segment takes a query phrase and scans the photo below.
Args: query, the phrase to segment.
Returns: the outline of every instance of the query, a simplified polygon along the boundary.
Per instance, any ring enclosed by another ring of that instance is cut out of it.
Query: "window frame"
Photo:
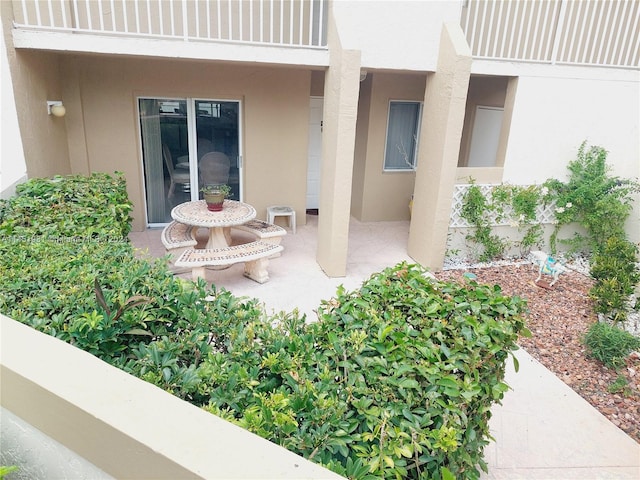
[[[385,137],[385,143],[383,161],[383,172],[415,172],[417,169],[417,160],[419,144],[419,134],[422,123],[424,101],[408,100],[389,100],[387,112],[387,121]],[[395,104],[409,104],[418,108],[414,115],[416,115],[413,137],[413,146],[411,154],[411,163],[405,162],[406,166],[392,165],[388,165],[389,142],[392,114],[392,106]]]

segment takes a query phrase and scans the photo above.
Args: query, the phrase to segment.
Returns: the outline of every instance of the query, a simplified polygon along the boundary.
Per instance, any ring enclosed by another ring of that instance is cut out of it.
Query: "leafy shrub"
[[[600,251],[594,255],[590,270],[591,275],[595,280],[595,284],[589,292],[595,303],[594,308],[596,312],[604,314],[615,322],[627,319],[628,299],[634,291],[635,286],[640,280],[640,273],[637,266],[637,260],[638,248],[632,243],[624,239],[615,236],[608,239]]]
[[[102,173],[94,173],[90,177],[78,176],[56,176],[51,179],[34,178],[17,186],[17,196],[0,208],[0,234],[18,237],[24,235],[30,237],[39,236],[58,237],[56,239],[108,237],[115,239],[123,239],[129,233],[132,207],[127,195],[125,180],[121,173],[116,172],[114,176]]]
[[[624,224],[632,209],[632,194],[638,191],[638,184],[629,180],[609,176],[610,168],[606,162],[608,152],[602,147],[592,145],[589,149],[584,141],[578,149],[577,158],[568,164],[570,175],[568,182],[564,183],[556,179],[551,179],[544,183],[548,190],[546,201],[555,200],[557,223],[554,232],[550,238],[552,250],[556,250],[558,232],[563,225],[577,223],[585,228],[586,235],[575,234],[573,238],[558,240],[569,245],[574,252],[586,249],[596,252],[603,247],[610,236],[625,238]]]
[[[127,197],[125,180],[119,173],[114,177],[104,174],[95,174],[90,177],[74,176],[58,176],[51,179],[32,179],[18,186],[17,195],[4,203],[0,219],[0,311],[39,330],[85,348],[95,354],[124,349],[117,331],[119,327],[125,331],[133,327],[123,323],[116,326],[98,323],[95,298],[90,295],[96,277],[111,278],[143,273],[139,269],[150,269],[149,264],[137,261],[138,269],[128,265],[128,270],[119,270],[133,259],[132,249],[126,238],[129,228],[131,205]],[[77,334],[83,318],[90,319],[85,324],[83,334]]]
[[[503,383],[505,362],[510,350],[516,349],[517,335],[527,333],[521,315],[525,306],[522,299],[503,296],[498,286],[490,287],[471,282],[466,285],[429,280],[418,266],[402,264],[371,277],[356,293],[341,291],[333,302],[323,304],[315,336],[318,349],[324,349],[323,367],[331,370],[339,387],[339,393],[349,404],[352,415],[347,415],[351,440],[350,457],[371,465],[371,473],[378,478],[438,478],[442,466],[459,476],[473,478],[477,476],[475,465],[485,466],[480,453],[487,443],[489,406],[502,398],[507,386]]]
[[[558,241],[569,245],[572,251],[586,251],[593,255],[590,272],[596,283],[589,293],[595,301],[595,310],[608,316],[615,322],[626,319],[627,315],[627,302],[640,278],[636,267],[638,249],[626,240],[624,225],[632,210],[633,194],[638,192],[640,186],[637,182],[610,176],[609,167],[606,162],[608,152],[604,148],[597,146],[587,147],[584,141],[579,148],[576,159],[568,164],[570,175],[567,184],[553,178],[544,183],[547,190],[545,201],[555,201],[557,223],[550,239],[552,251],[556,251]],[[584,235],[577,233],[571,238],[557,240],[561,226],[576,222],[587,231]]]
[[[3,214],[0,226],[0,312],[36,329],[82,348],[110,363],[140,376],[149,378],[182,398],[193,396],[193,372],[200,358],[205,357],[211,349],[210,326],[214,319],[256,316],[262,315],[255,302],[236,300],[228,293],[209,289],[204,282],[193,283],[174,278],[164,260],[137,259],[131,244],[122,235],[129,230],[129,203],[123,178],[110,179],[107,175],[97,174],[87,178],[74,176],[30,180],[19,187],[19,194],[3,204]],[[76,212],[63,220],[59,220],[59,211]],[[28,212],[30,219],[19,222],[19,211]],[[56,193],[56,187],[65,192],[76,191],[74,195]],[[38,198],[23,198],[43,192],[45,196]],[[92,207],[86,196],[100,203]],[[117,202],[120,207],[115,209],[109,202]]]
[[[75,345],[124,370],[350,478],[479,478],[478,467],[487,470],[481,455],[489,437],[488,425],[491,404],[502,399],[508,387],[504,382],[505,363],[519,335],[527,333],[523,321],[524,300],[504,296],[498,287],[438,282],[427,278],[423,269],[403,263],[371,277],[358,291],[338,290],[336,298],[321,305],[319,322],[309,324],[295,312],[267,317],[256,300],[236,298],[225,290],[172,277],[164,262],[136,258],[130,244],[119,235],[127,231],[124,212],[100,204],[101,213],[86,212],[71,216],[80,222],[74,226],[43,203],[41,212],[33,206],[31,220],[19,222],[14,209],[39,202],[19,197],[4,205],[0,234],[0,312]],[[73,211],[77,196],[48,195],[62,210]],[[125,183],[117,181],[113,198],[120,202]],[[88,221],[92,216],[100,216],[100,229]],[[25,186],[21,192],[34,192],[33,186]]]
[[[630,333],[619,328],[608,324],[604,322],[595,322],[589,329],[584,338],[584,342],[588,349],[590,356],[600,361],[609,368],[616,369],[624,365],[624,359],[633,351],[640,348],[640,339],[635,337]]]
[[[358,291],[348,292],[340,288],[335,299],[321,304],[318,323],[307,324],[295,315],[282,316],[275,326],[258,318],[224,327],[215,342],[224,345],[223,351],[212,352],[201,364],[200,375],[212,388],[208,410],[222,416],[293,451],[325,465],[350,478],[440,478],[446,470],[467,478],[478,478],[477,466],[486,469],[481,453],[487,442],[491,403],[501,400],[508,387],[503,381],[506,357],[515,347],[519,333],[526,333],[522,316],[524,300],[503,296],[499,287],[445,283],[428,279],[421,267],[401,263],[369,278]]]

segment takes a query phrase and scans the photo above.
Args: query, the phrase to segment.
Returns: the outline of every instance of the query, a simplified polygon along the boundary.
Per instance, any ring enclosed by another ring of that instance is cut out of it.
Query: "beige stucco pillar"
[[[472,59],[470,50],[459,24],[444,24],[441,36],[440,48],[436,73],[428,75],[425,93],[423,122],[419,140],[419,153],[414,192],[414,198],[408,245],[408,253],[415,261],[432,270],[442,269],[446,248],[447,234],[462,130],[464,121],[466,100]]]
[[[324,272],[331,277],[346,276],[346,270],[353,167],[358,99],[359,95],[361,55],[359,51],[341,49],[335,30],[329,36],[331,52],[330,57],[330,65],[325,77],[321,178],[319,208],[317,260]]]

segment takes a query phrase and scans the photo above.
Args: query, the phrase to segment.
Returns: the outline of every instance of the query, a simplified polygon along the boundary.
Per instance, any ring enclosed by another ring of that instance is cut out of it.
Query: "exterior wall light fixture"
[[[48,114],[57,117],[62,117],[66,114],[66,110],[62,102],[63,101],[47,101],[47,106]]]

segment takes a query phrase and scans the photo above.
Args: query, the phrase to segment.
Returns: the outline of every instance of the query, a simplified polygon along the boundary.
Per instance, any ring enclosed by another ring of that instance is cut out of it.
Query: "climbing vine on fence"
[[[626,238],[625,223],[632,211],[634,194],[640,191],[638,181],[612,176],[606,161],[608,153],[604,148],[597,146],[587,147],[584,141],[579,148],[575,160],[568,163],[569,176],[566,182],[555,179],[547,179],[543,185],[517,186],[504,184],[492,186],[478,185],[472,180],[462,197],[458,214],[472,228],[465,238],[480,249],[476,256],[481,262],[501,258],[510,246],[520,247],[520,254],[526,254],[535,246],[543,244],[543,231],[541,223],[554,224],[549,240],[550,252],[556,255],[559,243],[568,248],[568,252],[591,255],[591,274],[596,282],[589,295],[594,299],[596,311],[615,322],[626,319],[634,290],[640,279],[638,264],[638,247]],[[494,230],[495,225],[508,225],[518,229],[521,239],[512,243],[501,237]],[[570,237],[560,238],[561,228],[571,224],[583,227],[583,233],[574,231]],[[552,213],[546,220],[540,217],[541,212]],[[640,300],[630,307],[638,310]]]
[[[502,184],[492,188],[489,194],[485,194],[480,187],[472,181],[462,199],[461,216],[472,228],[471,232],[465,238],[482,248],[478,254],[479,261],[488,261],[503,256],[505,252],[512,244],[507,240],[501,237],[493,231],[494,222],[502,222],[507,221],[510,226],[517,229],[521,236],[514,246],[520,247],[521,254],[526,254],[533,247],[543,242],[542,228],[537,219],[537,210],[542,198],[541,188],[535,185],[527,186],[522,186]]]

